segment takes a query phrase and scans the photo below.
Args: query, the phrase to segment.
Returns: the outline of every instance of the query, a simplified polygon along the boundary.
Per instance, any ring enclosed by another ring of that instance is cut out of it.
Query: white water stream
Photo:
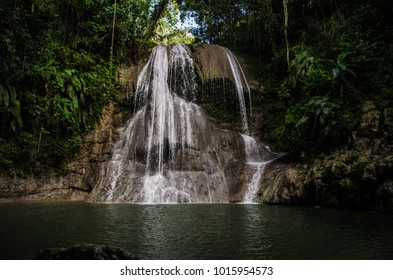
[[[260,183],[263,176],[264,171],[267,164],[273,160],[264,160],[263,150],[269,150],[269,148],[257,142],[255,138],[247,135],[241,134],[244,141],[245,146],[246,158],[246,163],[253,167],[254,173],[250,181],[247,185],[247,188],[243,199],[243,203],[256,203],[258,192],[260,188]]]
[[[250,89],[241,67],[235,55],[226,48],[222,47],[224,52],[227,57],[231,70],[235,85],[237,95],[238,95],[241,119],[244,131],[244,133],[248,135],[250,133],[248,124],[247,113],[244,94],[243,85],[244,84],[246,85],[246,89],[249,93],[250,105],[250,111],[251,109],[251,98]]]
[[[227,141],[233,145],[242,140],[238,134],[213,128],[207,121],[200,107],[194,103],[196,87],[194,65],[189,49],[182,45],[176,45],[169,48],[165,46],[158,46],[153,49],[148,61],[139,75],[136,89],[134,115],[128,122],[122,133],[122,137],[115,145],[112,157],[101,179],[89,198],[93,201],[114,202],[162,203],[207,202],[229,202],[229,192],[228,179],[233,186],[238,179],[226,168],[234,168],[225,161],[234,156],[230,163],[237,160],[242,165],[241,159],[235,157],[236,152],[223,145]],[[266,162],[262,161],[264,157],[261,147],[252,136],[242,135],[246,151],[246,164],[255,167],[255,172],[247,187],[244,202],[254,202]],[[241,119],[245,133],[249,135],[249,129],[243,87],[247,83],[237,59],[227,48],[222,48],[228,60],[239,100]]]

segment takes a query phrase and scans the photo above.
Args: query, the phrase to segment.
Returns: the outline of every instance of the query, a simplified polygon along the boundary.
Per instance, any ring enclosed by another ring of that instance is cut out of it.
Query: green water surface
[[[53,247],[66,247],[81,243],[92,243],[110,245],[126,249],[144,259],[393,259],[393,217],[388,215],[340,210],[258,205],[228,204],[147,205],[123,204],[92,204],[80,202],[41,202],[37,203],[0,203],[0,259],[31,259],[41,250]]]

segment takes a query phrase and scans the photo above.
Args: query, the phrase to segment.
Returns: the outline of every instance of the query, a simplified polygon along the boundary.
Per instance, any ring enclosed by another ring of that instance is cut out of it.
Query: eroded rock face
[[[120,137],[123,129],[125,118],[124,112],[121,111],[112,103],[104,107],[98,126],[90,133],[89,133],[85,139],[85,145],[78,160],[69,166],[69,170],[80,175],[81,176],[75,176],[80,185],[80,187],[85,189],[89,192],[94,188],[100,175],[100,172],[105,168],[104,165],[112,156],[114,146]]]
[[[347,207],[374,210],[381,210],[386,211],[391,199],[391,193],[388,185],[384,185],[386,180],[390,180],[393,169],[393,160],[392,156],[375,155],[364,156],[359,152],[340,150],[328,156],[313,161],[308,164],[296,164],[278,176],[279,183],[275,185],[270,185],[269,188],[275,187],[273,195],[266,195],[262,197],[262,202],[275,203],[302,204],[341,207]],[[379,203],[384,200],[384,204]]]
[[[294,163],[281,166],[277,163],[276,170],[272,168],[272,173],[277,175],[272,183],[268,182],[261,189],[261,201],[267,203],[292,204],[303,204],[336,207],[343,207],[392,212],[393,208],[392,199],[393,161],[393,144],[391,138],[384,136],[389,133],[385,123],[385,128],[380,127],[381,115],[372,102],[366,102],[358,131],[354,131],[348,145],[329,154],[322,154],[306,163]]]
[[[363,115],[361,119],[359,132],[361,135],[368,136],[373,133],[377,133],[380,131],[380,127],[382,116],[381,112],[377,109],[374,102],[372,101],[366,101],[363,106]]]
[[[393,108],[386,108],[384,111],[384,118],[385,138],[392,139],[393,139]]]
[[[136,107],[128,110],[129,114],[133,112],[135,116],[125,116],[113,103],[103,108],[102,117],[96,128],[86,137],[84,147],[78,159],[67,167],[69,172],[66,176],[59,176],[57,184],[52,182],[42,184],[34,179],[22,183],[22,188],[15,184],[12,190],[6,186],[2,189],[9,190],[9,195],[3,195],[11,198],[18,196],[28,199],[42,198],[47,189],[51,193],[48,198],[77,198],[84,199],[87,195],[91,201],[142,202],[149,195],[143,190],[145,198],[141,197],[141,187],[150,184],[155,187],[168,183],[172,186],[183,186],[185,193],[192,193],[194,197],[180,195],[178,200],[170,202],[218,202],[241,201],[244,194],[244,187],[252,172],[245,171],[244,143],[239,133],[218,128],[216,124],[206,119],[201,109],[195,109],[197,105],[191,105],[187,102],[193,101],[192,93],[182,96],[185,100],[172,96],[172,91],[186,92],[190,84],[177,79],[194,75],[187,75],[190,66],[184,65],[191,59],[184,56],[183,49],[194,59],[199,81],[207,79],[226,79],[226,83],[239,83],[238,87],[232,86],[235,102],[239,97],[239,90],[247,86],[243,75],[236,76],[233,71],[239,67],[230,58],[229,50],[219,46],[201,45],[191,49],[171,46],[161,53],[156,66],[148,66],[146,71],[157,71],[153,74],[167,82],[166,75],[174,75],[174,79],[170,78],[168,88],[163,85],[150,84],[147,80],[142,82],[138,89],[136,79],[144,63],[132,69],[120,69],[119,80],[122,84],[125,99],[137,91],[135,99]],[[144,114],[142,121],[138,121],[131,129],[135,135],[128,150],[122,153],[121,167],[114,165],[116,149],[130,142],[121,140],[129,126],[126,120],[132,118],[138,119],[140,114]],[[174,124],[168,123],[168,132],[161,136],[152,123],[153,117],[159,115],[165,119],[174,118]],[[168,101],[173,111],[164,114],[160,106]],[[168,56],[171,52],[177,52],[171,58],[160,60],[166,52]],[[155,104],[150,103],[154,91],[158,91]],[[185,135],[177,139],[174,135],[180,131]],[[169,70],[169,74],[161,69],[153,70],[159,67]],[[163,94],[169,95],[167,99],[160,99]],[[122,170],[116,173],[113,169],[118,167]],[[116,187],[111,186],[115,176]],[[175,66],[164,66],[168,62]],[[151,141],[147,149],[146,141]],[[140,106],[146,106],[141,111]],[[157,137],[164,137],[157,141]],[[178,128],[173,129],[172,125]]]
[[[392,176],[393,172],[393,146],[392,142],[393,108],[387,108],[381,113],[376,107],[374,102],[370,101],[364,104],[358,130],[354,131],[346,147],[327,154],[316,156],[305,163],[293,161],[276,161],[268,164],[260,184],[259,201],[264,203],[283,204],[301,204],[338,207],[348,207],[392,212],[393,206]],[[193,130],[193,137],[199,141],[198,145],[183,147],[171,156],[164,155],[163,173],[176,185],[183,185],[183,179],[193,183],[195,190],[195,202],[208,198],[213,202],[241,202],[245,192],[245,186],[253,175],[253,170],[245,164],[244,144],[238,132],[222,129],[222,125],[207,119],[202,130]],[[115,147],[126,130],[126,122],[131,116],[111,103],[104,108],[101,119],[96,128],[86,137],[84,147],[78,160],[69,165],[67,175],[50,178],[32,178],[20,179],[0,178],[0,198],[12,200],[19,199],[84,199],[88,197],[92,201],[106,201],[110,184],[103,179],[107,175]],[[128,161],[133,161],[133,168],[124,169],[113,197],[118,202],[133,202],[142,188],[140,182],[146,174],[146,150],[140,142],[137,151],[128,154]],[[196,71],[202,80],[222,79],[227,82],[233,78],[218,46],[200,46],[190,51],[197,66]],[[135,93],[137,75],[133,73],[134,81],[127,86]],[[263,115],[255,117],[257,122],[263,123]],[[190,202],[181,196],[178,202]],[[218,54],[209,58],[206,53]],[[139,133],[146,133],[141,125]],[[234,125],[230,124],[225,126],[232,129]],[[96,188],[102,184],[103,188]],[[242,130],[236,126],[237,131]]]
[[[248,131],[243,92],[243,87],[246,82],[237,62],[229,50],[219,46],[199,46],[194,50],[182,45],[160,46],[154,48],[149,59],[139,75],[136,90],[134,115],[129,119],[121,132],[121,138],[108,150],[112,150],[111,158],[95,165],[94,170],[85,176],[89,184],[94,186],[88,200],[95,202],[177,203],[182,202],[219,202],[240,201],[247,183],[244,176],[245,162],[244,142],[240,134],[231,130],[220,129],[207,119],[205,113],[195,102],[196,94],[194,65],[198,65],[200,79],[216,77],[229,79],[235,86],[234,99],[239,101],[240,112],[237,114],[242,121],[244,130]],[[105,146],[96,145],[92,153],[107,155]],[[198,61],[194,63],[192,57],[198,57]],[[216,53],[220,61],[216,61]]]
[[[30,176],[26,178],[18,178],[0,177],[0,200],[84,200],[95,186],[99,173],[104,166],[103,163],[107,162],[111,157],[114,144],[118,139],[121,132],[121,128],[124,124],[124,113],[117,109],[115,105],[111,103],[103,108],[100,121],[97,123],[97,127],[86,136],[83,147],[80,154],[76,160],[67,166],[67,175],[62,175],[46,176],[40,177]]]
[[[222,51],[221,46],[217,45],[201,45],[196,48],[192,55],[196,65],[196,69],[201,79],[205,80],[219,78],[232,78],[231,70],[224,52]]]
[[[36,178],[32,176],[26,178],[14,178],[0,177],[0,200],[4,201],[27,200],[64,200],[62,199],[80,200],[85,199],[87,193],[85,190],[74,187],[72,183],[67,181],[67,179],[59,176],[48,178]]]
[[[183,149],[179,149],[175,156],[167,159],[164,163],[162,177],[156,175],[146,176],[146,164],[142,155],[140,161],[130,154],[130,162],[123,162],[126,166],[119,175],[116,186],[110,200],[114,202],[144,202],[146,193],[143,184],[144,180],[149,180],[146,184],[155,187],[182,186],[184,193],[177,190],[167,192],[167,196],[160,197],[161,202],[217,202],[240,201],[244,193],[244,144],[237,133],[222,130],[208,124],[201,134],[196,133],[195,137],[200,136],[200,146]],[[112,179],[109,173],[111,161],[96,163],[97,170],[88,173],[89,184],[95,186],[89,197],[89,201],[109,201],[108,193],[111,187]],[[139,154],[147,154],[146,150],[140,150]],[[171,197],[174,194],[176,198]]]

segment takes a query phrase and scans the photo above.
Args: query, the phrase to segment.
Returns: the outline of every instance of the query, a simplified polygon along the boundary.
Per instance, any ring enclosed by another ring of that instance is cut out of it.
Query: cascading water
[[[248,125],[247,114],[243,86],[244,84],[249,94],[250,106],[251,111],[251,98],[250,89],[247,83],[247,81],[241,68],[236,56],[226,48],[222,47],[223,50],[228,60],[232,74],[235,86],[235,89],[238,97],[240,110],[241,119],[245,135],[250,133]]]
[[[190,55],[191,50],[183,45],[175,45],[170,47],[162,46],[155,47],[146,64],[139,74],[136,90],[134,114],[121,132],[122,137],[115,145],[111,160],[100,168],[100,179],[96,181],[95,186],[89,197],[90,201],[103,202],[166,203],[201,202],[219,202],[240,201],[239,196],[244,193],[246,183],[244,177],[245,163],[255,166],[257,171],[248,185],[244,201],[252,202],[257,191],[263,168],[264,151],[250,140],[255,138],[218,128],[206,119],[201,108],[194,103],[196,88],[194,62]],[[240,113],[245,134],[249,133],[243,86],[247,84],[238,62],[232,53],[227,48],[222,48],[222,55],[228,59],[229,70],[235,86],[240,106]]]
[[[90,196],[90,201],[117,202],[162,203],[193,202],[223,202],[228,200],[224,175],[222,168],[209,151],[209,141],[205,141],[206,120],[199,106],[193,103],[195,87],[193,62],[183,45],[172,46],[168,56],[168,49],[164,46],[155,47],[147,63],[139,74],[135,99],[135,115],[128,123],[124,131],[124,137],[116,143],[113,155],[105,174]]]
[[[151,100],[147,107],[150,112],[150,121],[148,125],[147,152],[147,165],[146,172],[143,182],[143,202],[147,203],[168,202],[188,202],[192,201],[190,194],[184,188],[180,189],[176,188],[175,183],[172,179],[173,174],[169,173],[167,177],[164,176],[164,158],[174,158],[181,145],[181,152],[193,146],[192,129],[191,119],[195,120],[201,118],[201,112],[195,104],[189,103],[178,96],[194,99],[194,78],[195,76],[192,64],[192,60],[188,55],[186,49],[181,45],[176,45],[171,50],[169,59],[167,56],[167,48],[164,46],[157,47],[154,52],[156,57],[149,61],[152,77],[150,88],[138,91],[136,98],[140,99],[150,96]],[[145,85],[147,79],[151,79],[151,75],[145,75],[140,77],[141,84]],[[179,74],[182,79],[176,78]],[[169,76],[169,68],[172,72]],[[175,90],[178,95],[174,94]]]
[[[260,184],[266,165],[274,159],[272,154],[269,148],[257,142],[255,138],[248,135],[241,134],[244,141],[246,156],[246,163],[255,171],[250,181],[247,185],[246,191],[243,199],[243,203],[255,203],[260,186]]]
[[[248,183],[246,192],[243,199],[243,203],[256,203],[255,199],[257,198],[258,193],[259,189],[259,185],[265,168],[267,164],[267,162],[260,162],[256,163],[247,163],[251,165],[255,168],[255,172],[250,182]]]
[[[172,91],[176,93],[184,99],[188,101],[196,101],[195,92],[196,88],[195,77],[196,77],[192,58],[189,55],[186,48],[182,45],[175,45],[171,48],[170,55],[170,65],[169,74],[170,72],[169,86]]]

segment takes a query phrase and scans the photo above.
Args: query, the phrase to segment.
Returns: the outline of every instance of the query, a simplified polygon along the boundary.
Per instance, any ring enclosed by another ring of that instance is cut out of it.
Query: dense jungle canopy
[[[121,103],[118,98],[119,86],[116,81],[116,67],[120,65],[133,65],[146,56],[154,45],[160,44],[208,42],[223,45],[237,52],[249,64],[253,77],[262,85],[253,93],[255,112],[262,111],[267,121],[262,134],[270,141],[277,143],[279,149],[296,153],[306,150],[317,152],[341,145],[358,121],[361,104],[371,98],[382,108],[393,107],[393,27],[391,19],[393,5],[390,0],[276,0],[211,1],[207,0],[57,0],[2,0],[0,7],[0,172],[18,176],[61,169],[63,164],[74,158],[80,148],[84,134],[93,128],[103,106],[110,101]]]

